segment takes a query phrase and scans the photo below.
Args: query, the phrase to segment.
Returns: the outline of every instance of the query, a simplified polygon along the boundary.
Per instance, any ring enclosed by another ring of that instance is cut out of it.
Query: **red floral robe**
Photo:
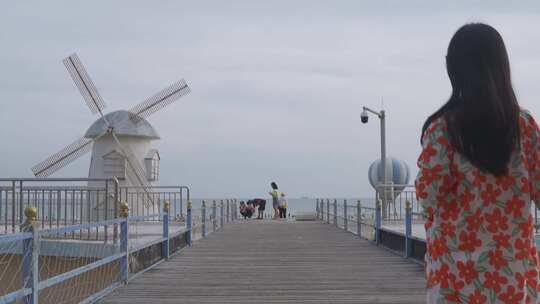
[[[509,175],[498,177],[480,171],[450,146],[445,120],[441,118],[433,122],[424,134],[423,149],[418,161],[419,171],[415,184],[418,198],[426,213],[426,230],[427,252],[426,257],[427,303],[539,303],[538,260],[533,231],[534,225],[531,201],[536,199],[540,190],[540,132],[534,119],[524,111],[520,115],[521,144],[512,157],[509,167]]]

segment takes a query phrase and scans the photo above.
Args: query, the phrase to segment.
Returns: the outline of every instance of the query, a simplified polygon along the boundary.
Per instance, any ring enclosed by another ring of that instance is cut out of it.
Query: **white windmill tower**
[[[62,60],[87,104],[93,114],[99,113],[101,117],[91,125],[84,136],[32,168],[34,175],[38,177],[46,177],[67,165],[91,150],[92,152],[89,173],[89,178],[118,178],[120,186],[135,186],[145,193],[148,200],[153,203],[152,197],[149,193],[149,188],[153,182],[157,181],[159,173],[159,154],[151,145],[151,141],[159,138],[158,134],[146,119],[152,114],[170,104],[191,91],[184,80],[180,80],[127,111],[122,110],[109,113],[104,116],[103,111],[105,104],[77,55],[74,54]]]

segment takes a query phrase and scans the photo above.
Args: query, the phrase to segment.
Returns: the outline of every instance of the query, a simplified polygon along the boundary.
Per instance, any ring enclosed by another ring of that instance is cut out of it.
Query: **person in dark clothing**
[[[258,207],[258,215],[257,219],[263,219],[265,210],[266,200],[258,198],[256,198],[247,202],[249,203],[250,201],[254,208],[257,207]]]
[[[244,201],[240,201],[239,211],[240,213],[244,218],[245,220],[246,216],[246,207],[247,207]]]
[[[255,206],[254,208],[253,203],[248,201],[247,205],[246,206],[246,211],[245,209],[246,216],[247,218],[251,218],[254,213],[255,209]]]
[[[240,212],[244,219],[250,218],[253,216],[255,209],[255,208],[253,205],[252,201],[248,201],[247,204],[243,201],[241,201],[239,206]]]

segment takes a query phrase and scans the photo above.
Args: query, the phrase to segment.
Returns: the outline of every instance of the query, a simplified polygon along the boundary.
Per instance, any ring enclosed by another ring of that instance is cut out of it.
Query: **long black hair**
[[[278,190],[278,187],[276,183],[275,182],[271,182],[271,188],[274,190]]]
[[[473,23],[462,26],[454,35],[449,44],[446,59],[447,71],[452,87],[452,95],[446,103],[426,120],[422,130],[422,135],[433,121],[442,116],[446,121],[451,145],[480,170],[499,176],[507,174],[508,165],[512,152],[519,146],[519,115],[520,109],[511,82],[510,67],[507,52],[502,37],[494,28],[488,25],[479,23]]]

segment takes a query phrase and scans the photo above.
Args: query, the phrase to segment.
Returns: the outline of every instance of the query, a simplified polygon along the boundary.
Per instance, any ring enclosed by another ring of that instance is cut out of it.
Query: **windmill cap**
[[[105,116],[95,121],[89,128],[85,134],[85,138],[95,138],[106,132],[109,126],[106,121],[108,121],[113,128],[116,135],[123,136],[128,136],[143,137],[149,139],[161,139],[150,123],[144,119],[134,121],[129,118],[129,111],[121,110],[106,114]]]

